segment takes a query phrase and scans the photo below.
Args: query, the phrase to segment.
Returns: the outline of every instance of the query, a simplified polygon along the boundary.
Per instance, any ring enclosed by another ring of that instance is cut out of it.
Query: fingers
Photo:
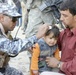
[[[50,27],[46,24],[44,24],[40,26],[36,35],[37,38],[39,39],[44,36],[47,31],[49,28]]]
[[[51,57],[46,57],[46,62],[50,61]]]
[[[50,61],[51,63],[50,57],[46,57],[46,63],[49,67],[50,65]]]
[[[46,62],[47,66],[51,67],[50,66],[48,62],[47,63]]]

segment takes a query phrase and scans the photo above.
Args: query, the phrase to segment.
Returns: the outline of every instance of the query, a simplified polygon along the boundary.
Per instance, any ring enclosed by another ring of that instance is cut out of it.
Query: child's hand
[[[28,50],[32,55],[33,51],[33,48],[35,48],[35,45],[33,45],[33,46],[28,48]]]
[[[35,75],[39,75],[39,74],[38,70],[34,70],[33,73]]]

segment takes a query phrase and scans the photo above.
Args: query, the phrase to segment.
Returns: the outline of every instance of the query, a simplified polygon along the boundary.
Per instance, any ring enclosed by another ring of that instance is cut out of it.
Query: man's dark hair
[[[60,7],[61,8],[59,9],[64,11],[65,10],[69,10],[72,15],[76,15],[76,0],[67,0],[63,2]]]
[[[52,28],[47,31],[45,35],[46,36],[47,36],[51,33],[55,34],[52,36],[55,38],[57,38],[58,37],[60,32],[58,27],[56,26],[52,26]]]

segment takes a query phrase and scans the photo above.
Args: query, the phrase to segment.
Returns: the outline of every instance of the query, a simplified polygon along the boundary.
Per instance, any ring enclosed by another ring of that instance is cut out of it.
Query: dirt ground
[[[19,70],[23,72],[24,75],[30,75],[29,72],[29,68],[30,62],[27,51],[23,51],[25,52],[22,52],[17,56],[13,58],[12,57],[9,63],[9,65],[12,67],[14,67]],[[18,38],[24,39],[25,38],[25,34],[23,34],[23,30],[22,32],[21,27],[18,32],[17,37]],[[14,38],[18,29],[18,26],[15,27],[15,28],[11,33]]]

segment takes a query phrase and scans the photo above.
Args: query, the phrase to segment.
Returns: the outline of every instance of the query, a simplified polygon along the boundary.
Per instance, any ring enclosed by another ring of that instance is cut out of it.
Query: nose
[[[60,17],[60,20],[62,20],[62,17]]]
[[[51,39],[51,41],[49,42],[53,43],[55,39]]]
[[[60,20],[63,21],[63,16],[61,14]]]

